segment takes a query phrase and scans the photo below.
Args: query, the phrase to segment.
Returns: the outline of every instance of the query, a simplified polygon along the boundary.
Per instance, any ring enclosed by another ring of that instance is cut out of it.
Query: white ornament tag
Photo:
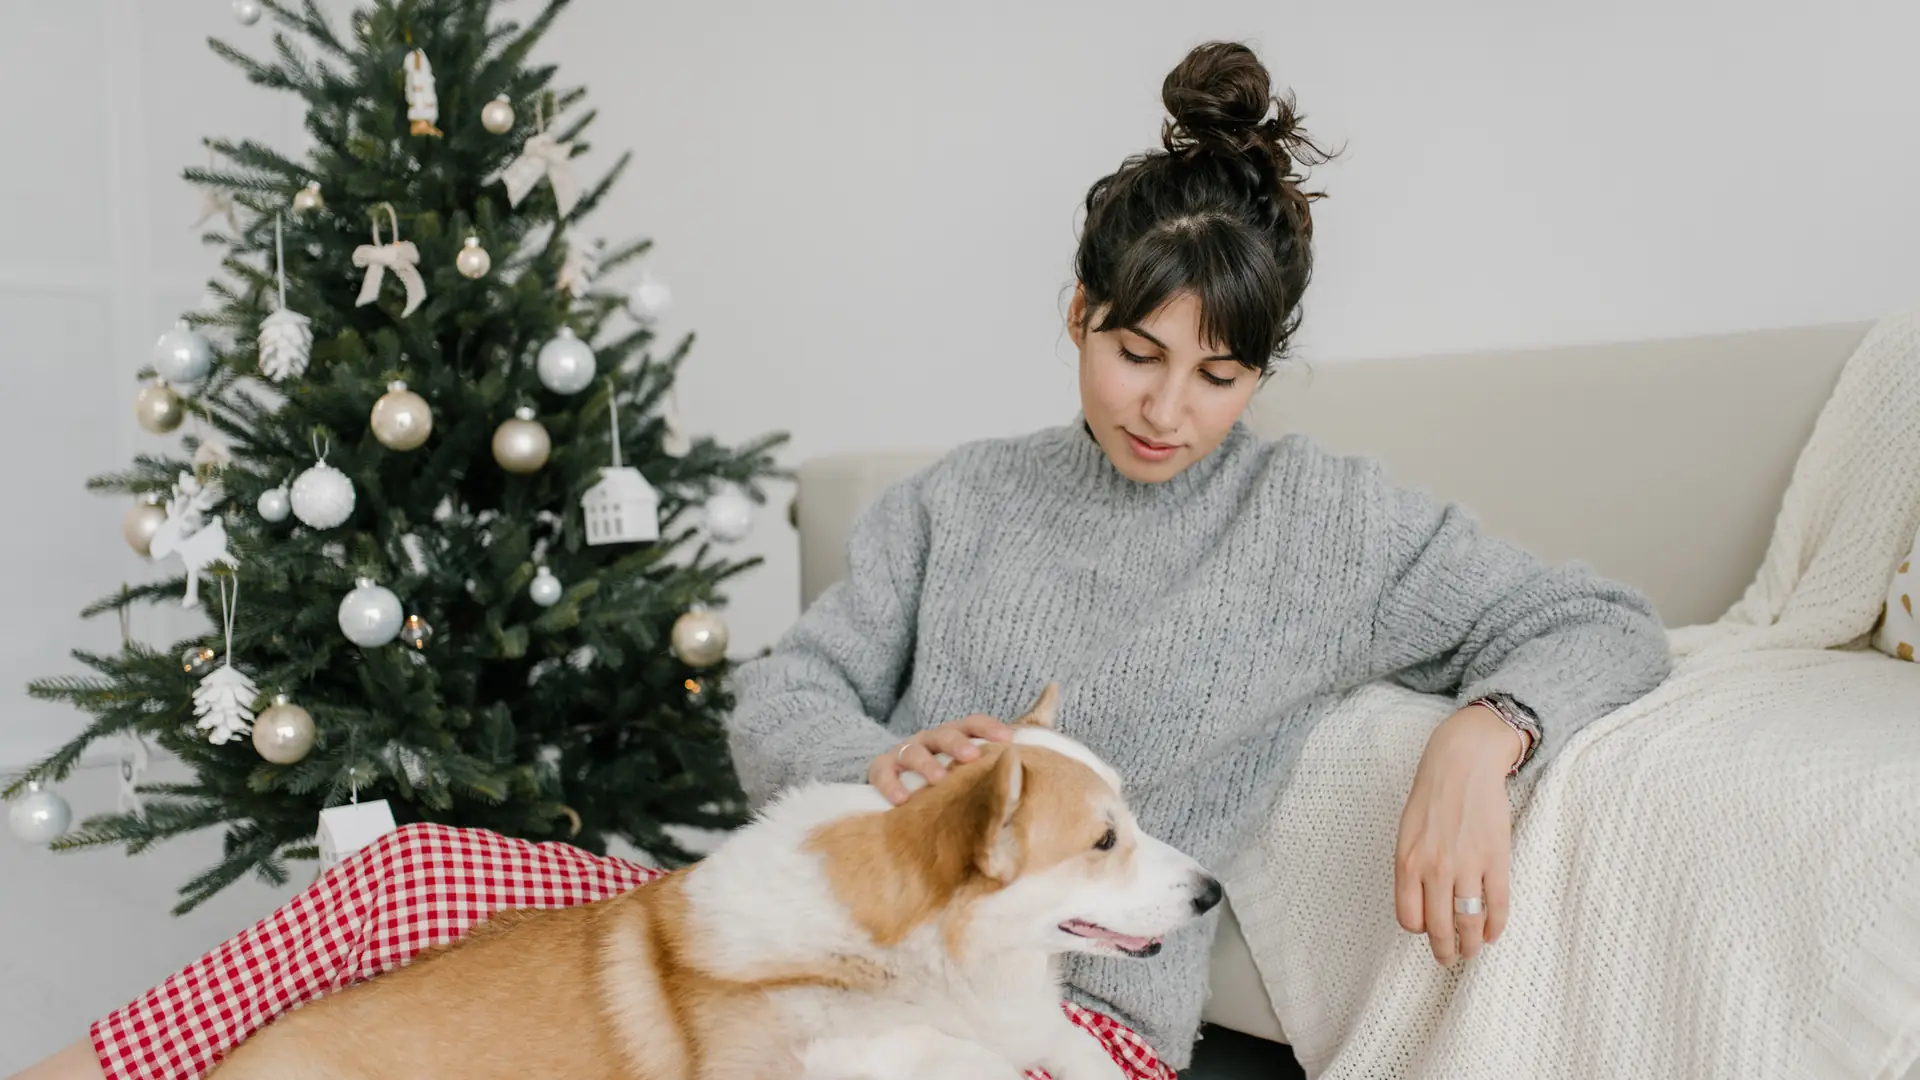
[[[405,93],[408,104],[407,115],[410,121],[410,134],[440,136],[444,133],[435,126],[438,116],[436,88],[431,65],[422,50],[416,48],[406,56],[403,65],[406,81]]]
[[[149,545],[150,554],[155,561],[179,554],[186,568],[186,589],[182,607],[192,608],[198,605],[199,575],[215,563],[237,568],[237,560],[228,549],[224,522],[217,516],[210,516],[210,511],[221,501],[222,493],[217,482],[202,486],[192,473],[181,472],[166,508],[166,518],[156,530]]]
[[[383,799],[362,804],[358,802],[322,809],[316,836],[320,860],[322,870],[330,869],[360,849],[397,828],[388,802]]]
[[[372,228],[373,244],[357,246],[352,257],[353,264],[366,270],[361,290],[356,299],[356,306],[365,306],[378,298],[386,270],[392,270],[405,286],[406,302],[401,313],[403,317],[413,313],[425,300],[425,284],[417,268],[420,261],[418,250],[412,242],[398,240],[397,214],[391,204],[383,204],[388,209],[394,237],[393,242],[382,245],[375,215]]]

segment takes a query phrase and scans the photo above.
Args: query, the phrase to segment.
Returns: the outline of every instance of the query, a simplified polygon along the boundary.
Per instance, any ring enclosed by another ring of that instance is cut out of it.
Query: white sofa
[[[1710,621],[1738,598],[1759,564],[1794,462],[1843,364],[1871,324],[1850,323],[1584,346],[1476,352],[1404,359],[1323,362],[1277,375],[1255,400],[1248,423],[1263,436],[1302,430],[1337,450],[1370,454],[1385,461],[1395,479],[1473,507],[1488,530],[1510,537],[1549,559],[1582,558],[1604,573],[1646,590],[1670,627]],[[846,532],[855,513],[887,485],[934,458],[944,447],[916,447],[813,459],[799,467],[793,520],[799,534],[803,604],[843,573]],[[1275,1041],[1286,1040],[1230,910],[1216,939],[1207,1022]]]

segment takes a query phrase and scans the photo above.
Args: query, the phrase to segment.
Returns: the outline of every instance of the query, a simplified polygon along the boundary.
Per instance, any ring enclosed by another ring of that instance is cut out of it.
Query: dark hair
[[[1237,361],[1266,375],[1281,356],[1299,321],[1301,297],[1311,273],[1311,201],[1322,196],[1301,191],[1295,165],[1329,160],[1299,128],[1292,100],[1273,95],[1267,69],[1244,44],[1217,42],[1195,47],[1165,78],[1161,96],[1170,118],[1162,127],[1163,148],[1129,157],[1118,170],[1096,182],[1086,195],[1084,224],[1075,263],[1077,279],[1087,294],[1088,322],[1101,306],[1107,309],[1094,331],[1135,325],[1180,291],[1192,292],[1200,301],[1203,339],[1223,344]]]

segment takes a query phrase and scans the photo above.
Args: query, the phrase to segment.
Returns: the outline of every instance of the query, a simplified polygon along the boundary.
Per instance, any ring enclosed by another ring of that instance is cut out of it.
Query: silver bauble
[[[399,599],[392,591],[367,578],[357,580],[357,586],[342,599],[337,615],[338,625],[344,635],[355,644],[364,647],[378,647],[393,641],[401,628],[403,612]]]
[[[210,373],[212,364],[211,344],[185,320],[177,320],[175,325],[160,335],[151,350],[151,363],[160,379],[179,386],[189,386],[199,383]]]
[[[167,518],[164,508],[153,503],[141,502],[129,508],[123,518],[123,536],[130,548],[142,557],[149,557],[151,544],[154,534]]]
[[[492,451],[497,463],[508,472],[523,474],[535,472],[546,463],[552,447],[549,433],[534,417],[534,412],[529,406],[516,410],[515,417],[504,422],[497,428],[492,441]]]
[[[292,209],[297,214],[303,214],[318,210],[324,206],[324,199],[317,182],[311,182],[292,197]]]
[[[29,781],[27,793],[15,800],[9,809],[9,826],[14,835],[24,842],[36,844],[50,843],[66,833],[72,821],[71,807],[57,792],[43,789],[39,781]]]
[[[561,394],[575,394],[591,384],[596,372],[596,359],[590,347],[576,336],[570,327],[562,326],[555,337],[544,344],[539,351],[536,363],[539,380],[551,391]]]
[[[287,489],[283,486],[267,490],[260,495],[256,504],[256,508],[262,519],[270,523],[278,523],[286,519],[291,511],[291,504]]]
[[[304,471],[295,479],[290,492],[291,508],[300,521],[313,528],[322,529],[335,527],[350,518],[356,502],[355,490],[345,474],[324,462],[319,462]]]
[[[263,12],[261,4],[256,0],[233,0],[231,7],[234,18],[243,25],[250,26],[258,22]]]
[[[157,381],[142,388],[136,398],[135,410],[136,420],[143,429],[155,434],[168,434],[178,429],[185,419],[186,411],[184,399],[163,381]]]
[[[742,540],[750,533],[753,519],[753,502],[743,493],[729,487],[717,493],[706,501],[702,509],[706,532],[716,540],[730,543]]]
[[[423,397],[408,389],[403,380],[389,383],[388,392],[377,400],[371,412],[370,423],[374,436],[382,445],[394,450],[405,451],[416,449],[428,439],[433,427],[432,411]]]
[[[564,590],[562,584],[546,566],[541,566],[529,587],[530,598],[541,607],[549,607],[561,600]]]
[[[307,710],[291,702],[287,695],[276,695],[274,704],[259,714],[253,722],[252,740],[257,752],[267,761],[277,764],[292,764],[305,758],[315,744],[317,732],[314,722]]]
[[[671,644],[674,655],[684,663],[697,668],[709,667],[723,659],[728,642],[728,628],[718,614],[701,608],[695,608],[679,616],[671,630]]]
[[[504,134],[514,126],[515,114],[509,100],[505,95],[501,95],[486,104],[481,111],[481,122],[486,131],[495,134]]]
[[[470,236],[466,239],[462,248],[456,257],[456,269],[464,276],[471,279],[477,279],[484,276],[490,268],[490,257],[480,243],[479,238]]]

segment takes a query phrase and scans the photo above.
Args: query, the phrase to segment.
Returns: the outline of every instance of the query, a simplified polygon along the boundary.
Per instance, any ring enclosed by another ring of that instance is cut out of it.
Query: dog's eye
[[[1103,851],[1110,850],[1117,845],[1117,832],[1110,827],[1095,844],[1095,849]]]

